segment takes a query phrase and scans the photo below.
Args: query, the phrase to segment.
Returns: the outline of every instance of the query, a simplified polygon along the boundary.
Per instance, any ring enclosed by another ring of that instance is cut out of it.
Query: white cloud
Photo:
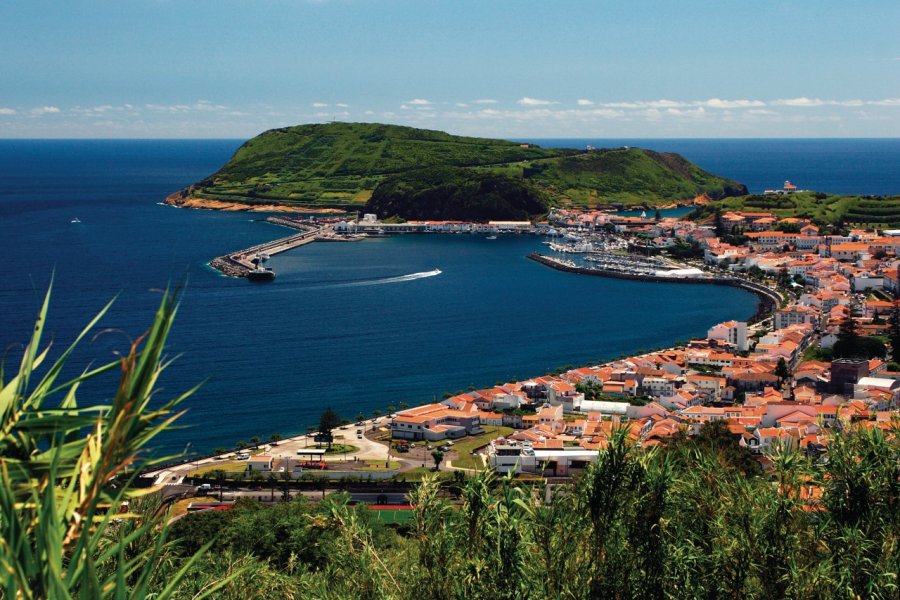
[[[868,102],[868,104],[879,106],[900,106],[900,98],[889,98],[891,99],[886,99]]]
[[[461,108],[463,108],[469,107],[469,104],[461,102],[459,102],[454,105]]]
[[[781,106],[798,107],[812,107],[821,106],[825,104],[823,100],[816,98],[799,97],[795,98],[774,100],[772,104]]]
[[[542,106],[556,104],[557,102],[549,100],[538,99],[529,97],[524,97],[517,101],[517,103],[523,106]]]
[[[425,99],[418,98],[405,102],[404,104],[415,106],[428,106],[434,104],[430,101]]]
[[[0,108],[0,115],[6,116],[18,114],[16,110],[12,108]]]
[[[44,106],[31,109],[30,114],[34,115],[55,114],[62,112],[58,107],[52,106]]]
[[[349,108],[350,105],[346,103],[341,102],[337,102],[335,106],[342,108]]]
[[[731,109],[744,108],[761,107],[766,105],[764,101],[743,99],[735,100],[725,100],[717,98],[712,98],[702,103],[705,107],[720,109]]]
[[[613,108],[636,109],[645,109],[650,108],[654,109],[673,108],[680,108],[689,107],[694,104],[689,102],[674,101],[666,99],[643,101],[619,102],[602,103],[602,106]]]
[[[578,99],[577,101],[577,105],[580,106],[593,106],[594,102],[588,99]]]
[[[497,100],[493,99],[485,98],[487,99],[477,99],[472,102],[475,104],[483,105],[492,104],[497,104],[498,102]]]
[[[325,108],[329,106],[329,104],[322,102],[313,102],[312,105],[313,108]]]
[[[375,113],[374,111],[370,110],[365,110],[364,113],[366,115],[374,115]]]

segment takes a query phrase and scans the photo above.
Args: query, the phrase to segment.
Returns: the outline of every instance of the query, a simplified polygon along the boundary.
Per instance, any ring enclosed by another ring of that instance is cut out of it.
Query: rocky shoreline
[[[253,205],[235,202],[198,198],[190,195],[192,191],[188,188],[174,193],[167,196],[164,204],[180,208],[187,208],[205,210],[213,210],[231,212],[263,212],[270,213],[274,212],[287,213],[318,214],[345,214],[346,211],[339,209],[318,208],[282,205],[278,204],[263,204]]]

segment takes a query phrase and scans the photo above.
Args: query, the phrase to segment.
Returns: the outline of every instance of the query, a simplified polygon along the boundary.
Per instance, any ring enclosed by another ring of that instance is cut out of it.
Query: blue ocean
[[[116,300],[98,329],[73,358],[71,372],[117,358],[146,330],[164,287],[185,284],[169,348],[176,361],[163,376],[158,397],[161,402],[202,381],[204,386],[186,402],[182,426],[159,440],[159,451],[206,450],[255,437],[303,432],[329,406],[349,419],[391,406],[428,402],[442,394],[545,373],[559,367],[597,362],[699,335],[718,320],[747,318],[755,309],[755,297],[731,288],[635,282],[576,276],[548,269],[524,258],[530,251],[543,248],[535,237],[416,236],[376,239],[350,244],[313,244],[272,258],[279,279],[264,287],[222,277],[205,265],[214,256],[290,233],[256,215],[177,209],[159,205],[166,195],[215,171],[235,151],[241,140],[0,141],[0,230],[5,266],[0,292],[0,341],[9,367],[18,359],[46,289],[54,280],[48,338],[57,352],[112,298]],[[791,180],[801,187],[836,193],[900,194],[900,140],[540,140],[545,145],[612,147],[630,145],[682,153],[705,169],[746,183],[753,192]],[[104,400],[114,392],[114,381],[106,380],[81,389],[82,402]]]

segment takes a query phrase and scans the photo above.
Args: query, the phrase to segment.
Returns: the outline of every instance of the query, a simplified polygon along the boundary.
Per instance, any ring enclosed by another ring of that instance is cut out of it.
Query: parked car
[[[248,453],[241,453],[237,455],[237,460],[249,460],[250,456]]]

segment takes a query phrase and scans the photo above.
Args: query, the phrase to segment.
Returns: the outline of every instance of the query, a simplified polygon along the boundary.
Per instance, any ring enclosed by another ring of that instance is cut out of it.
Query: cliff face
[[[378,214],[382,218],[399,217],[409,220],[426,220],[441,219],[475,221],[498,220],[528,220],[532,217],[546,213],[549,207],[546,195],[525,180],[492,173],[444,167],[430,170],[420,170],[387,178],[377,187],[365,208],[366,212]]]
[[[600,150],[549,149],[502,140],[455,136],[442,132],[381,124],[331,123],[270,130],[246,142],[220,170],[170,199],[171,204],[193,207],[258,210],[287,207],[303,210],[317,209],[372,210],[434,218],[462,218],[455,216],[476,214],[497,219],[539,213],[541,206],[560,202],[587,205],[610,204],[658,206],[687,201],[702,194],[715,199],[743,193],[743,185],[708,173],[678,155],[628,148]]]

